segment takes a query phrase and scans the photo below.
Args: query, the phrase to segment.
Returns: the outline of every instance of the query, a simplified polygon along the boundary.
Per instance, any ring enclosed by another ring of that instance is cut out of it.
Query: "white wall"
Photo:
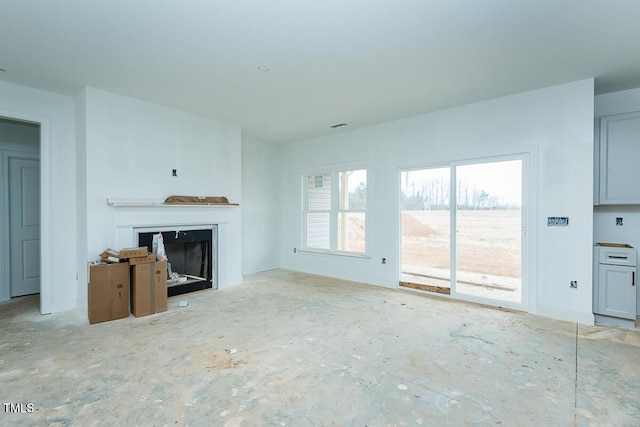
[[[534,202],[531,210],[532,220],[529,232],[532,245],[529,260],[529,311],[551,317],[592,324],[592,253],[593,223],[592,207],[593,157],[593,79],[542,89],[337,134],[289,144],[282,147],[281,171],[282,229],[281,267],[396,288],[398,279],[398,255],[399,230],[398,223],[399,167],[417,166],[511,152],[532,151]],[[292,248],[301,245],[301,201],[300,178],[303,169],[344,162],[366,162],[368,170],[367,246],[370,260],[311,253],[293,253]],[[570,227],[546,227],[546,216],[570,216]],[[569,289],[570,280],[578,280],[578,289]],[[387,265],[380,264],[381,257],[387,258]]]
[[[242,141],[242,268],[243,275],[278,268],[280,264],[279,258],[280,250],[279,218],[278,213],[280,208],[279,193],[279,146],[273,143],[254,139],[243,136]]]
[[[69,97],[11,84],[0,81],[0,116],[40,123],[41,129],[40,153],[41,159],[41,281],[40,308],[42,313],[56,312],[74,308],[76,301],[76,247],[72,242],[76,242],[76,171],[75,167],[74,100]],[[69,255],[63,257],[54,255],[61,252]]]
[[[628,243],[640,251],[640,206],[614,206],[600,205],[594,207],[594,242]],[[596,96],[594,106],[596,118],[604,116],[640,111],[640,88]],[[615,226],[616,217],[623,217],[623,226]],[[640,292],[638,292],[638,307],[640,307]]]
[[[239,126],[229,124],[166,107],[86,87],[83,96],[84,121],[86,164],[86,204],[87,208],[85,261],[94,260],[104,248],[117,246],[116,211],[106,203],[107,198],[136,199],[164,199],[170,195],[225,196],[232,202],[239,202],[241,198],[241,138]],[[219,288],[242,282],[241,269],[241,208],[228,208],[230,220],[225,226],[225,233],[232,237],[226,244],[220,257]],[[79,295],[79,302],[86,301],[86,288],[83,295]],[[172,169],[177,169],[177,177],[172,177]]]

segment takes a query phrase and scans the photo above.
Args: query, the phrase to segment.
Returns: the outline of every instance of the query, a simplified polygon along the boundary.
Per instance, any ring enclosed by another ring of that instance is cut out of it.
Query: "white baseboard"
[[[558,320],[561,320],[591,326],[595,324],[594,314],[592,313],[578,312],[569,310],[565,310],[549,307],[542,306],[538,306],[536,314]]]
[[[41,314],[51,314],[58,313],[71,310],[76,309],[77,303],[73,300],[63,302],[49,305],[46,308],[46,312],[41,312]]]

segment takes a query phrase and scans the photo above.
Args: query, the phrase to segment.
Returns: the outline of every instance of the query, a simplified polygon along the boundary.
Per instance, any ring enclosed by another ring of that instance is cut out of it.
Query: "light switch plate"
[[[548,217],[547,227],[548,226],[568,226],[569,224],[569,217]]]

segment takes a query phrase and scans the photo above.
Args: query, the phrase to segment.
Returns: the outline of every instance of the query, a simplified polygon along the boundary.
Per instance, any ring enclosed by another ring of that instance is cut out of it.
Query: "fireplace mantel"
[[[238,207],[239,203],[227,203],[205,204],[165,204],[163,199],[119,199],[107,198],[107,204],[115,208],[137,208],[141,207],[158,208],[164,208],[168,207],[172,208],[193,207],[209,208],[213,207],[218,208],[227,208]]]
[[[118,243],[119,247],[131,247],[137,245],[137,231],[154,229],[161,230],[178,230],[200,226],[223,225],[223,227],[230,222],[231,207],[237,207],[237,205],[167,205],[161,201],[145,199],[107,199],[107,203],[116,211],[116,223]]]

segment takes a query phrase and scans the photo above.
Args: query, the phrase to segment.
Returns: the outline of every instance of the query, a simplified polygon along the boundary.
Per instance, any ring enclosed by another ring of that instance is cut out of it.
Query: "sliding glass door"
[[[450,245],[450,167],[407,171],[402,172],[401,205],[402,264],[400,280],[404,286],[446,294],[450,293],[451,268]]]
[[[518,304],[522,302],[521,282],[522,258],[522,159],[506,161],[461,165],[456,167],[456,234],[455,239],[456,293]]]
[[[517,308],[522,306],[523,224],[523,156],[485,161],[454,163],[445,166],[401,171],[401,257],[400,286],[451,295],[458,298]]]

